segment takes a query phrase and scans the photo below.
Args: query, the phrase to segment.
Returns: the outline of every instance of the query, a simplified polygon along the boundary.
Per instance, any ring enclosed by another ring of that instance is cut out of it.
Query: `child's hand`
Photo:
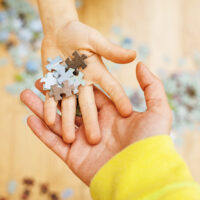
[[[132,106],[128,98],[125,94],[122,88],[118,82],[109,72],[102,61],[101,56],[114,62],[119,63],[128,63],[134,60],[136,55],[134,51],[122,49],[122,48],[108,42],[99,32],[77,21],[72,21],[59,29],[54,33],[46,33],[42,45],[42,53],[43,69],[46,64],[49,57],[53,58],[59,56],[65,59],[70,56],[76,50],[87,55],[86,62],[88,66],[83,70],[85,81],[89,84],[79,89],[79,102],[82,114],[87,139],[89,143],[94,144],[98,143],[101,137],[98,122],[98,114],[95,102],[92,83],[97,83],[108,93],[120,114],[124,117],[129,116],[132,112]],[[61,103],[62,121],[62,137],[66,143],[72,143],[75,139],[75,127],[74,123],[76,111],[76,99],[74,94],[73,96],[63,99]],[[44,108],[44,120],[48,125],[52,125],[55,123],[57,103],[53,97],[49,97],[47,93]]]
[[[116,154],[129,145],[135,142],[145,138],[161,134],[169,134],[170,132],[172,121],[172,114],[168,104],[166,95],[161,81],[156,77],[141,63],[137,67],[137,78],[140,85],[144,92],[147,106],[147,111],[140,113],[134,111],[130,117],[126,118],[121,117],[117,111],[113,103],[101,92],[95,89],[95,98],[99,113],[99,123],[102,136],[101,142],[97,145],[91,145],[87,143],[84,132],[84,128],[80,118],[76,118],[76,123],[79,127],[76,132],[77,134],[77,139],[71,146],[64,143],[60,136],[62,134],[61,127],[61,121],[60,116],[57,115],[57,121],[55,125],[48,128],[42,120],[44,120],[43,111],[43,103],[31,90],[25,90],[21,95],[22,100],[39,118],[32,116],[28,118],[28,124],[33,131],[39,138],[42,141],[63,160],[80,179],[89,185],[91,180],[99,169]],[[38,89],[42,90],[41,84],[37,81],[36,86]]]

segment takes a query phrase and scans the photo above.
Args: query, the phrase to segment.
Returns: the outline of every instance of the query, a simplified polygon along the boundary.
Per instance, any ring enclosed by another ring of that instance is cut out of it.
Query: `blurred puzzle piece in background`
[[[4,200],[13,199],[17,196],[22,200],[26,200],[33,199],[33,196],[37,195],[38,199],[37,200],[43,199],[50,200],[66,200],[74,195],[74,190],[71,188],[67,188],[63,191],[53,190],[49,182],[41,183],[37,182],[36,180],[30,177],[24,177],[18,184],[18,182],[14,180],[10,180],[7,185],[7,195],[2,196],[0,193],[0,200]],[[51,191],[50,189],[51,187]]]
[[[71,189],[65,189],[61,194],[61,198],[64,199],[70,198],[72,195],[73,197],[74,191]]]
[[[10,182],[9,180],[8,187],[8,194],[14,194],[16,192],[17,188],[17,182],[13,180],[11,180]]]

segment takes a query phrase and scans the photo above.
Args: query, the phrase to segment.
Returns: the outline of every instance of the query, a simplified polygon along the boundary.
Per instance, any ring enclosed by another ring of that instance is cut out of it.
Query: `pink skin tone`
[[[56,37],[49,35],[44,38],[42,45],[42,54],[43,66],[47,65],[47,58],[51,57],[60,56],[64,59],[72,55],[72,53],[76,50],[87,55],[86,62],[88,66],[82,71],[84,74],[84,80],[88,83],[85,87],[80,87],[79,102],[85,126],[86,137],[89,143],[96,144],[100,141],[101,137],[98,121],[98,114],[95,102],[92,83],[97,83],[108,93],[120,114],[124,117],[130,116],[132,112],[132,107],[130,102],[119,83],[109,72],[102,61],[101,55],[105,58],[117,63],[128,63],[134,60],[136,55],[134,51],[123,49],[109,42],[99,33],[95,30],[77,21],[74,21],[69,23],[57,31]],[[63,138],[66,143],[72,143],[75,139],[75,128],[74,124],[76,105],[75,94],[72,97],[63,99],[61,103],[62,121],[62,134]],[[44,120],[49,125],[53,125],[55,122],[56,110],[57,102],[51,97],[50,99],[47,93],[44,109]],[[94,128],[97,132],[93,132]]]
[[[129,145],[145,138],[162,134],[169,134],[171,129],[172,119],[172,115],[162,83],[156,76],[152,74],[144,64],[140,63],[137,65],[136,72],[138,81],[141,87],[144,92],[147,106],[147,111],[140,113],[133,111],[131,115],[125,118],[121,116],[113,102],[96,88],[94,90],[94,96],[98,111],[98,123],[102,137],[100,141],[97,145],[92,145],[87,142],[87,137],[84,126],[83,119],[79,117],[74,118],[77,126],[76,131],[76,140],[70,145],[65,143],[64,139],[62,137],[62,120],[60,115],[56,114],[56,123],[50,126],[47,125],[44,121],[44,104],[40,98],[35,95],[32,91],[26,90],[21,93],[21,100],[32,110],[35,115],[30,116],[28,119],[28,124],[34,133],[43,143],[60,157],[81,180],[88,185],[89,185],[92,179],[99,169],[114,156]],[[36,87],[42,92],[42,84],[37,80]],[[94,134],[97,130],[93,127],[93,130]]]
[[[79,102],[85,127],[85,133],[87,140],[90,144],[97,144],[101,139],[101,133],[98,121],[98,114],[92,83],[97,83],[108,93],[120,114],[124,117],[129,117],[132,113],[132,107],[130,102],[119,83],[108,71],[102,61],[102,57],[103,57],[116,63],[127,63],[131,62],[135,59],[136,55],[135,51],[130,50],[126,50],[118,46],[111,43],[102,36],[99,32],[92,28],[79,22],[74,0],[59,0],[59,4],[56,0],[38,0],[38,5],[44,32],[44,38],[42,44],[42,62],[44,75],[47,71],[45,67],[48,58],[55,58],[57,55],[65,59],[70,56],[76,50],[89,56],[86,60],[88,67],[83,70],[85,76],[84,78],[88,84],[84,87],[80,87]],[[63,140],[67,143],[72,143],[75,139],[75,125],[76,103],[76,99],[74,95],[69,98],[64,98],[61,103],[62,121],[62,134]],[[56,108],[58,103],[51,96],[51,99],[47,92],[44,107],[44,120],[48,126],[52,126],[55,124],[56,116]]]

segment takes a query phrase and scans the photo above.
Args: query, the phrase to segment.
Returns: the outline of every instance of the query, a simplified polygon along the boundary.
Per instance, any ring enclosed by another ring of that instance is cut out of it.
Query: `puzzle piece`
[[[73,76],[70,80],[70,84],[74,86],[74,88],[73,93],[76,94],[79,92],[78,88],[80,85],[85,86],[85,81],[83,80],[84,74],[81,72],[79,72],[78,76]]]
[[[59,78],[57,78],[58,83],[61,84],[65,81],[67,80],[71,82],[68,84],[72,85],[71,81],[69,80],[75,75],[73,74],[75,70],[71,68],[70,67],[67,71],[67,72],[62,73]]]
[[[80,73],[76,76],[73,76],[71,79],[72,83],[74,86],[75,87],[81,86],[79,85],[85,86],[85,81],[83,80],[84,74],[82,72],[78,72]]]
[[[46,65],[47,70],[49,71],[56,70],[55,67],[61,63],[62,62],[63,62],[62,58],[59,56],[58,55],[55,59],[49,58],[47,59],[49,63],[49,64]]]
[[[50,96],[54,96],[54,98],[58,101],[62,99],[62,95],[71,96],[73,91],[73,94],[77,94],[79,92],[78,87],[81,85],[85,86],[85,82],[83,79],[84,74],[83,73],[78,71],[79,66],[83,69],[87,66],[85,62],[83,61],[88,57],[85,55],[80,55],[76,50],[73,54],[74,58],[71,60],[69,57],[66,61],[66,64],[68,64],[68,66],[64,66],[60,64],[62,62],[62,58],[58,56],[54,59],[48,58],[49,63],[46,67],[49,72],[41,79],[41,82],[44,82],[43,89],[46,90],[51,90],[50,92]],[[68,85],[65,84],[67,83]]]
[[[87,56],[83,54],[84,55],[81,55],[76,51],[75,50],[73,54],[71,54],[75,57],[71,60],[70,58],[67,58],[65,62],[68,66],[70,68],[71,68],[75,69],[75,73],[77,76],[79,72],[78,69],[80,67],[83,69],[87,67],[87,65],[84,60],[88,57]]]
[[[67,66],[64,66],[60,64],[63,60],[62,59],[62,58],[58,56],[59,57],[57,57],[54,59],[48,58],[48,61],[49,63],[50,64],[46,65],[47,70],[51,72],[52,70],[54,74],[54,76],[56,79],[60,77],[61,75],[65,73]]]
[[[58,84],[53,85],[51,88],[51,90],[49,94],[50,97],[54,97],[55,100],[58,101],[62,100],[62,95],[65,95],[63,96],[68,97],[72,95],[72,90],[75,88],[72,86],[70,86],[68,81],[67,80],[63,82],[63,87],[61,88],[58,87]]]
[[[44,82],[43,86],[43,90],[50,90],[53,85],[57,84],[57,82],[56,78],[55,78],[53,73],[52,72],[48,72],[45,76],[46,77],[44,77],[39,81],[43,83]]]
[[[54,69],[56,73],[57,71],[57,77],[58,77],[65,73],[66,71],[66,67],[62,65],[59,64],[55,66]]]
[[[52,74],[53,72],[53,77],[57,79],[58,79],[60,75],[57,71],[53,71]]]

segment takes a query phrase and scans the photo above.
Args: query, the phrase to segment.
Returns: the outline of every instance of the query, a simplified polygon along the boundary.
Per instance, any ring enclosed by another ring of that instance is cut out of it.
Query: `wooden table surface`
[[[163,54],[169,55],[174,60],[181,56],[187,56],[192,54],[195,49],[200,50],[200,17],[199,12],[200,4],[199,0],[137,0],[85,0],[82,7],[79,10],[80,17],[83,22],[97,29],[106,36],[109,36],[110,28],[113,24],[122,27],[124,33],[132,37],[139,43],[143,43],[148,44],[151,48],[151,54],[146,62],[152,71],[156,72],[161,65]],[[0,68],[0,125],[1,129],[0,134],[1,138],[0,143],[0,194],[5,194],[7,188],[6,183],[12,179],[19,181],[24,177],[33,177],[39,182],[49,182],[54,189],[60,191],[67,187],[74,189],[75,194],[70,200],[89,200],[89,190],[81,181],[72,174],[66,165],[43,145],[31,132],[25,124],[23,119],[29,113],[19,100],[19,96],[12,96],[5,91],[4,86],[13,82],[13,77],[16,71],[12,64],[12,59],[6,66]],[[200,183],[200,150],[199,146],[200,140],[200,134],[197,130],[196,132],[187,132],[184,136],[184,145],[177,147],[179,152],[181,153],[187,162],[196,180]],[[116,75],[121,82],[126,85],[136,85],[134,72],[135,62],[125,67]],[[163,67],[168,71],[175,71],[176,67],[173,63]],[[8,54],[2,46],[0,46],[0,58]],[[30,199],[39,199],[36,194]],[[16,194],[10,199],[18,199]]]

